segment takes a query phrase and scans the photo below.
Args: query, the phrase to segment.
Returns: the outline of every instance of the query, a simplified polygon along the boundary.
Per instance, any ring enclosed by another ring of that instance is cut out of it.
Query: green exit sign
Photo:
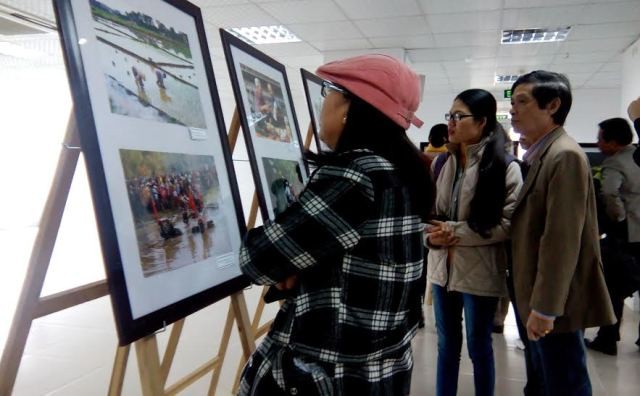
[[[509,99],[511,98],[512,93],[511,89],[507,89],[505,90],[504,91],[504,98]]]
[[[496,117],[497,120],[500,121],[504,121],[508,120],[508,115],[506,114],[497,114]]]

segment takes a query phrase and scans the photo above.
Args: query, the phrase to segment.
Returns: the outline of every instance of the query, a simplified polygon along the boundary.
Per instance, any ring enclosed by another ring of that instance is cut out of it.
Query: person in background
[[[423,226],[431,210],[434,188],[420,152],[406,135],[406,128],[423,124],[414,114],[420,101],[419,77],[405,65],[394,58],[382,55],[365,55],[325,64],[316,73],[324,79],[320,137],[332,151],[307,155],[317,167],[297,201],[272,221],[247,233],[240,252],[240,269],[254,283],[274,286],[282,290],[284,300],[269,332],[247,363],[242,375],[239,395],[409,395],[412,369],[411,339],[415,335],[420,314],[420,292],[416,285],[423,268]]]
[[[431,163],[438,155],[447,151],[446,144],[448,141],[448,128],[446,124],[441,123],[433,126],[430,130],[428,138],[429,142],[428,146],[423,150],[426,156]]]
[[[640,167],[640,96],[629,104],[628,109],[628,114],[634,125],[634,128],[638,136],[638,145],[635,150],[633,156],[634,162]],[[638,330],[638,339],[636,340],[636,344],[640,349],[640,323],[639,321]]]
[[[428,262],[428,279],[431,283],[438,340],[436,395],[441,396],[456,395],[463,336],[462,317],[464,313],[468,351],[474,366],[474,382],[476,395],[493,395],[495,387],[495,367],[491,336],[494,315],[498,298],[507,295],[506,271],[507,261],[505,242],[509,238],[510,219],[522,181],[519,164],[507,161],[505,149],[505,134],[496,118],[496,99],[488,92],[481,89],[471,89],[458,94],[445,118],[448,122],[449,150],[445,163],[439,166],[440,156],[432,166],[436,179],[437,192],[435,208],[436,217],[447,221],[434,221],[435,225],[427,230]]]
[[[607,217],[604,222],[608,225],[605,229],[607,246],[603,250],[603,258],[607,285],[616,317],[616,324],[601,327],[595,339],[584,341],[589,348],[610,355],[617,355],[617,343],[620,339],[620,326],[623,314],[624,299],[636,290],[626,288],[624,280],[631,275],[622,272],[623,267],[619,259],[625,259],[624,253],[640,258],[640,170],[632,158],[635,148],[632,144],[633,134],[628,121],[622,118],[613,118],[600,122],[597,142],[600,150],[606,157],[602,164],[602,174],[601,195]]]
[[[633,123],[635,129],[638,136],[638,140],[640,143],[640,97],[631,102],[628,107],[628,113],[629,117]],[[640,166],[640,144],[636,149],[633,155],[634,160],[637,165]],[[639,327],[639,331],[638,346],[640,346],[640,325]]]
[[[612,324],[614,317],[604,278],[600,256],[595,195],[590,169],[584,152],[562,127],[571,107],[572,99],[570,84],[565,75],[540,70],[521,75],[512,87],[511,110],[512,124],[527,151],[524,157],[525,168],[529,168],[514,210],[511,229],[513,260],[512,276],[517,320],[521,329],[525,329],[525,356],[527,367],[527,383],[524,395],[591,395],[591,384],[587,370],[583,328]]]

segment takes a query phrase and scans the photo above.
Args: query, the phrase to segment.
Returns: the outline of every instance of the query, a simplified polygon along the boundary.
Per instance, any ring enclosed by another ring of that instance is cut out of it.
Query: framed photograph
[[[185,0],[55,0],[54,4],[62,41],[83,153],[87,167],[120,344],[126,345],[245,287],[250,283],[240,272],[238,260],[241,238],[246,229],[200,9]]]
[[[308,106],[311,121],[311,125],[317,150],[318,153],[322,151],[322,144],[319,137],[320,129],[320,123],[319,123],[323,101],[324,99],[321,93],[323,80],[318,76],[306,70],[301,68],[301,74]]]
[[[303,157],[303,147],[286,72],[285,66],[225,30],[221,29],[221,38],[239,114],[263,219],[273,219],[295,200],[308,178],[308,169]]]

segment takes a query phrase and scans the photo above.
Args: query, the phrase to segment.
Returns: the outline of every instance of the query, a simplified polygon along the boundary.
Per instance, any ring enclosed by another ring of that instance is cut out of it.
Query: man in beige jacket
[[[604,280],[600,255],[594,189],[586,156],[578,145],[562,128],[571,106],[572,99],[569,81],[561,74],[543,71],[534,71],[519,78],[512,87],[512,125],[521,135],[522,145],[529,148],[523,160],[529,169],[522,189],[516,202],[512,220],[514,305],[517,309],[521,326],[525,331],[528,384],[524,394],[547,395],[591,395],[591,386],[587,370],[583,332],[584,328],[614,323],[614,316]]]

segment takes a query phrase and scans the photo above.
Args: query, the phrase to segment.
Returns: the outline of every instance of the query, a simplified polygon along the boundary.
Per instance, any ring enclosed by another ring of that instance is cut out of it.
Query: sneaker
[[[586,339],[584,341],[587,348],[606,354],[612,356],[617,356],[617,346],[615,342],[611,344],[604,342],[597,338],[596,337],[593,341]]]

